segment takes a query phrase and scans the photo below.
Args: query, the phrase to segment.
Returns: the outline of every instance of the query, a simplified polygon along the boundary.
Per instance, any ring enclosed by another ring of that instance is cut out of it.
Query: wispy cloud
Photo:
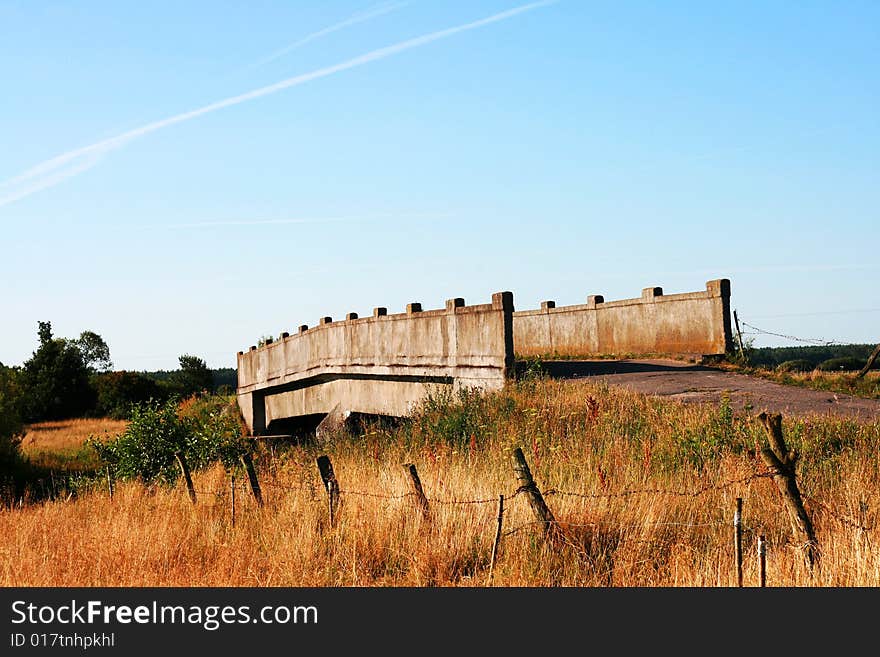
[[[390,13],[404,7],[408,3],[390,3],[386,2],[355,14],[344,20],[301,38],[289,44],[269,55],[239,70],[250,70],[265,65],[282,57],[287,54],[312,42],[348,27],[356,25]]]
[[[66,180],[92,168],[100,162],[106,150],[97,149],[79,157],[64,161],[50,167],[36,167],[0,184],[0,207],[45,189],[52,187]],[[9,188],[8,192],[3,188]]]
[[[555,4],[559,0],[543,0],[523,5],[491,15],[485,18],[427,34],[374,50],[336,64],[284,79],[276,83],[234,96],[136,128],[113,137],[67,152],[45,161],[0,184],[0,189],[8,188],[0,198],[0,207],[29,196],[38,191],[52,187],[95,166],[104,155],[124,146],[133,140],[164,128],[187,121],[224,108],[230,107],[373,62],[468,31],[478,29],[548,5]]]

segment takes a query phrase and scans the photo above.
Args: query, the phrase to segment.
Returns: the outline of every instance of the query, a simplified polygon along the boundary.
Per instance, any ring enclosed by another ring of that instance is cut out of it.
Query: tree
[[[6,367],[0,362],[0,473],[9,470],[20,458],[19,446],[24,434],[24,428],[19,411],[21,396],[21,389],[19,383],[19,372],[15,369]]]
[[[213,390],[213,375],[204,360],[194,355],[184,354],[179,357],[180,370],[174,373],[173,383],[182,396],[188,396]]]
[[[95,415],[105,417],[111,417],[117,419],[129,419],[131,408],[134,404],[147,402],[153,400],[166,401],[166,393],[156,380],[138,372],[121,371],[96,373],[91,376],[91,384],[96,392],[96,400]]]
[[[77,340],[72,343],[79,349],[82,354],[85,365],[93,372],[107,372],[112,370],[113,364],[110,358],[110,354],[108,346],[101,336],[94,332],[88,330],[82,332]]]
[[[79,347],[72,341],[52,337],[51,322],[38,322],[38,331],[40,344],[30,359],[23,364],[21,380],[23,391],[21,408],[24,421],[31,422],[81,416],[90,410],[94,404],[94,393],[89,383],[89,371]]]

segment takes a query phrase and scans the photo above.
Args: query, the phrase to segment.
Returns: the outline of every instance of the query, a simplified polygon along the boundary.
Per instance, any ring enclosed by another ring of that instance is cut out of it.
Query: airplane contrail
[[[350,26],[355,25],[392,12],[404,7],[408,3],[385,3],[357,13],[342,21],[308,35],[297,40],[256,62],[247,66],[243,70],[249,70],[269,63],[285,55],[293,50],[301,47],[313,41]]]
[[[0,188],[16,186],[47,174],[52,174],[0,197],[0,207],[57,184],[94,166],[102,156],[125,145],[132,140],[169,126],[184,122],[224,108],[233,106],[376,61],[464,32],[476,29],[511,18],[517,15],[558,2],[558,0],[541,0],[509,9],[478,20],[437,31],[374,50],[336,64],[295,76],[237,95],[133,129],[116,136],[62,154],[47,160],[0,184]],[[69,169],[59,171],[62,167],[85,157],[89,157],[88,166],[76,164]]]

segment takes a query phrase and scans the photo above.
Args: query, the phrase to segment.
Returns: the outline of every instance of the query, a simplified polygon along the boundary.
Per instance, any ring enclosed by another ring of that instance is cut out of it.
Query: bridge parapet
[[[329,413],[338,407],[353,412],[404,416],[435,386],[499,389],[513,370],[513,295],[509,291],[493,294],[491,303],[467,306],[461,298],[449,299],[443,309],[423,310],[420,303],[409,303],[405,313],[389,314],[385,308],[375,308],[371,317],[360,317],[354,312],[338,322],[324,316],[314,328],[302,324],[297,332],[238,353],[238,394],[239,404],[249,428],[255,434],[265,431],[273,419]]]
[[[669,354],[722,355],[731,349],[730,300],[730,282],[727,278],[707,281],[705,291],[665,295],[661,287],[646,287],[639,298],[607,301],[600,295],[589,295],[586,304],[559,306],[553,301],[543,301],[540,309],[518,311],[513,314],[514,336],[514,349],[517,356],[536,356],[559,355],[587,357],[592,355]]]

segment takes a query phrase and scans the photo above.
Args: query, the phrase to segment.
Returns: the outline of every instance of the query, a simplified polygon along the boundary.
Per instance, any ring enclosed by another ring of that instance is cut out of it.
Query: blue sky
[[[482,304],[496,291],[511,290],[519,310],[552,298],[558,305],[582,303],[588,294],[627,299],[656,284],[669,293],[701,290],[709,278],[731,278],[733,305],[742,321],[770,332],[826,340],[874,343],[880,340],[877,245],[880,201],[880,6],[875,2],[551,2],[528,4],[501,1],[151,2],[0,0],[0,215],[3,293],[0,363],[19,365],[37,348],[37,321],[51,321],[56,335],[71,338],[88,329],[103,335],[118,369],[174,369],[181,353],[200,355],[212,367],[234,367],[236,353],[268,335],[380,305],[398,313],[412,300],[434,309],[455,295]],[[755,345],[802,344],[762,334]]]

